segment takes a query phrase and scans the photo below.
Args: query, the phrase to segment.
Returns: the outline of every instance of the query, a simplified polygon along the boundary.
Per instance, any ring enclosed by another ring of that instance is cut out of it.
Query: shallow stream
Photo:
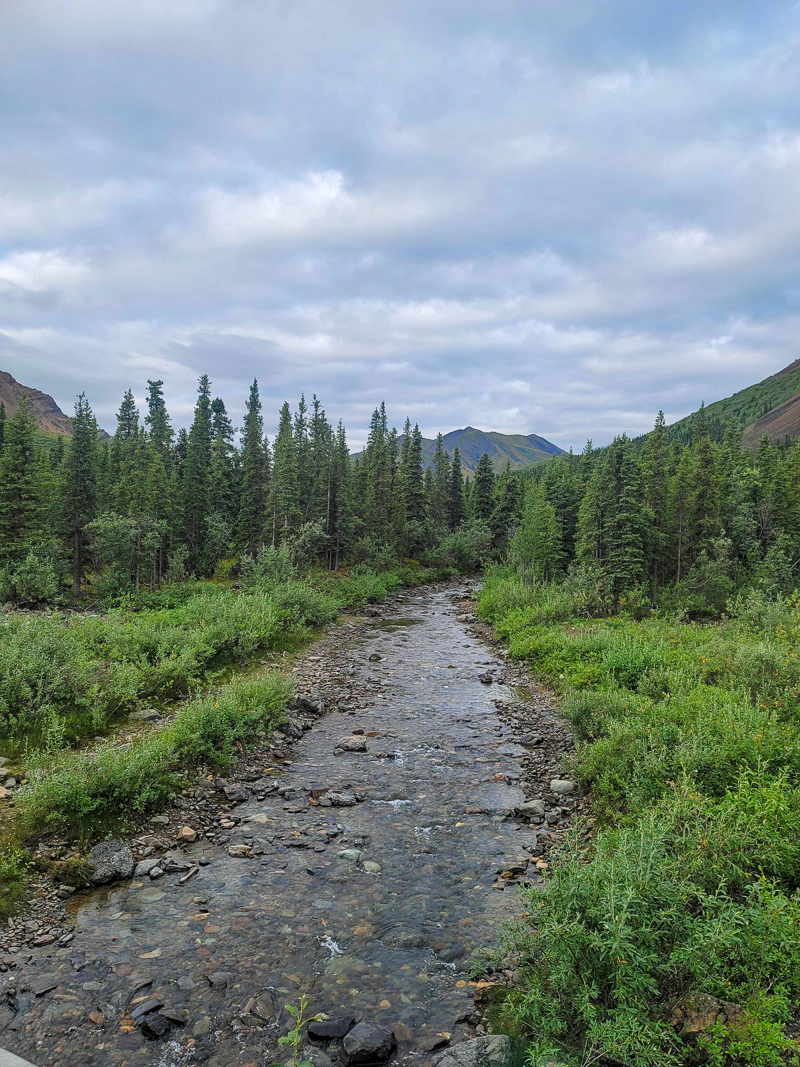
[[[519,698],[502,684],[483,684],[478,677],[503,665],[456,617],[452,587],[412,595],[351,645],[341,668],[356,696],[353,710],[328,713],[296,743],[280,781],[292,791],[236,807],[237,826],[224,848],[202,841],[186,849],[191,859],[208,863],[183,886],[173,874],[152,882],[146,878],[75,897],[77,931],[69,947],[36,950],[32,962],[16,971],[19,1014],[0,1036],[0,1044],[44,1067],[65,1064],[261,1064],[275,1059],[281,1006],[307,993],[312,1009],[335,1015],[352,1013],[394,1028],[399,1040],[396,1060],[419,1059],[440,1035],[457,1034],[473,1008],[474,952],[495,940],[502,920],[516,913],[518,889],[495,890],[497,872],[523,857],[535,831],[508,815],[521,800],[519,756],[523,753],[499,719],[493,701]],[[161,1042],[147,1040],[130,1019],[131,1001],[147,994],[186,1012],[189,1020]],[[309,799],[326,790],[364,793],[368,799],[348,808],[309,805]],[[363,729],[368,751],[333,754],[338,739]],[[253,857],[231,858],[226,849],[235,842],[251,846]],[[37,997],[35,988],[44,978],[53,988]],[[343,850],[358,850],[360,859],[338,857]],[[104,1025],[90,1021],[90,1012],[102,1012]]]

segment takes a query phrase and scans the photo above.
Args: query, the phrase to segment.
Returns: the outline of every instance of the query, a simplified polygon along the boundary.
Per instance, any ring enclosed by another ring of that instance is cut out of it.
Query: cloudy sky
[[[565,447],[648,429],[659,406],[673,419],[773,373],[800,355],[800,6],[787,3],[691,0],[644,4],[639,0],[299,0],[0,0],[0,369],[53,395],[67,412],[82,389],[109,430],[126,386],[142,399],[146,378],[162,377],[176,424],[189,421],[197,375],[206,370],[238,423],[250,380],[258,376],[269,430],[281,401],[317,392],[332,418],[344,417],[353,445],[362,441],[371,408],[385,397],[392,421],[418,420],[426,435],[470,424],[506,432],[537,432]]]

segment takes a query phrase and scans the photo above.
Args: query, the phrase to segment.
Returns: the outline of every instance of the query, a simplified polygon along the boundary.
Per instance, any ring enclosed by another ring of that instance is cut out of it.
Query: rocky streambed
[[[295,665],[298,696],[290,721],[271,746],[245,755],[229,779],[207,779],[185,793],[165,815],[155,817],[130,843],[137,872],[132,878],[44,905],[45,920],[23,915],[0,941],[0,1045],[43,1067],[65,1064],[264,1065],[289,1056],[277,1043],[292,1023],[285,1006],[308,996],[310,1009],[329,1017],[313,1027],[303,1055],[320,1067],[381,1061],[425,1063],[443,1049],[485,1032],[481,1014],[489,981],[510,981],[512,972],[500,962],[487,975],[482,949],[495,943],[503,920],[518,912],[518,884],[542,878],[548,850],[571,821],[576,799],[561,770],[569,738],[547,695],[507,663],[473,615],[464,584],[399,595],[368,618],[337,625]]]

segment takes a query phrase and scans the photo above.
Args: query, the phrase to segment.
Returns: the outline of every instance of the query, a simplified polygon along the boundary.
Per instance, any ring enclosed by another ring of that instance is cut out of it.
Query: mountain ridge
[[[52,396],[38,389],[20,384],[9,372],[0,371],[0,401],[4,403],[7,418],[12,418],[18,407],[23,395],[27,394],[29,404],[40,430],[72,437],[72,420],[61,411]]]
[[[444,447],[452,458],[455,447],[459,448],[464,472],[469,475],[474,474],[479,458],[484,452],[488,453],[496,473],[501,472],[509,461],[512,469],[520,469],[549,459],[554,456],[563,454],[563,449],[537,434],[502,434],[496,431],[483,431],[471,426],[450,431],[442,436]],[[432,464],[435,447],[435,440],[422,438],[422,456],[424,468]],[[353,459],[357,459],[364,451],[351,454]]]

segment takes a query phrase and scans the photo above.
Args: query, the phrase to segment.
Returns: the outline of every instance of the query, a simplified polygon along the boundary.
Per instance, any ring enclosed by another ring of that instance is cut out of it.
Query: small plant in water
[[[292,1056],[289,1062],[290,1067],[314,1067],[309,1061],[300,1060],[300,1046],[302,1039],[302,1031],[310,1023],[318,1020],[321,1015],[306,1015],[309,1001],[306,995],[300,997],[299,1008],[289,1004],[285,1005],[286,1010],[295,1018],[295,1026],[288,1034],[279,1038],[279,1046],[292,1045]]]

